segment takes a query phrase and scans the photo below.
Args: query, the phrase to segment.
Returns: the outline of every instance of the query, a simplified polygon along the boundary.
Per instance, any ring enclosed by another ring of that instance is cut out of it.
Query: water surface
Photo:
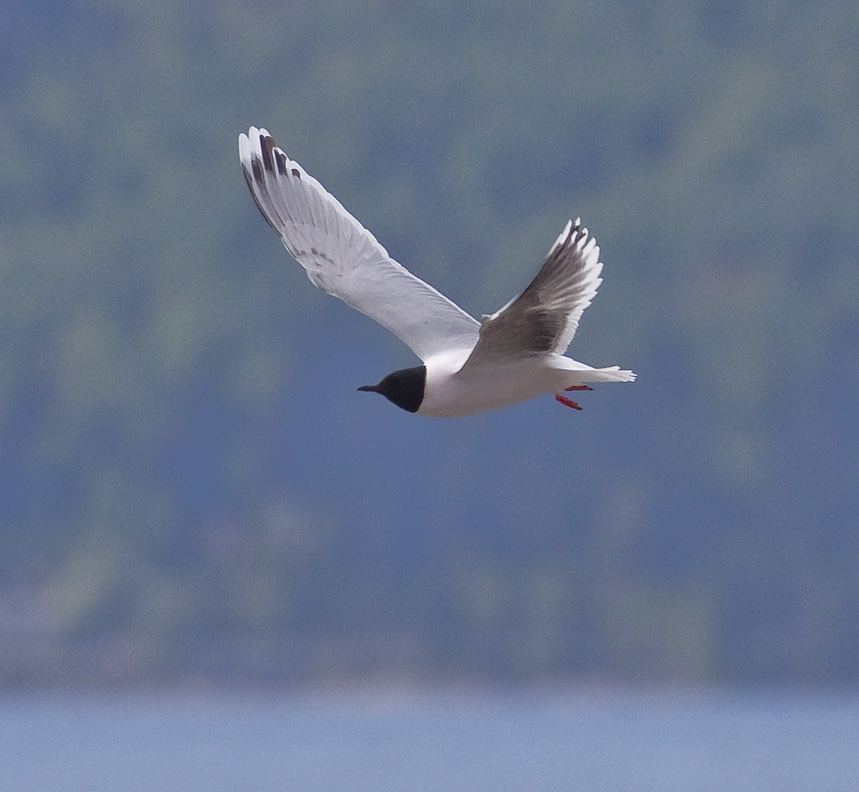
[[[0,700],[0,776],[3,789],[37,792],[215,792],[233,790],[295,790],[299,792],[435,792],[458,790],[501,792],[518,790],[620,792],[770,792],[787,791],[855,792],[859,787],[859,695],[800,692],[647,692],[612,689],[521,693],[433,693],[223,694],[214,695],[6,696]]]

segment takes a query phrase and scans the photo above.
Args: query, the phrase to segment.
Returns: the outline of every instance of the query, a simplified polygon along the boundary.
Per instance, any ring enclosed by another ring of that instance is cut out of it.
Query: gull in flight
[[[382,245],[322,185],[280,149],[266,130],[253,127],[239,138],[239,156],[246,181],[258,209],[314,285],[380,323],[407,344],[422,361],[422,365],[391,372],[375,385],[361,386],[358,390],[378,393],[408,412],[437,417],[465,416],[512,405],[543,394],[552,394],[559,403],[580,411],[581,407],[565,393],[591,389],[587,383],[633,381],[636,374],[618,367],[594,368],[565,356],[584,310],[589,305],[602,281],[598,246],[578,219],[567,223],[529,285],[504,307],[479,322],[446,297],[393,260]]]

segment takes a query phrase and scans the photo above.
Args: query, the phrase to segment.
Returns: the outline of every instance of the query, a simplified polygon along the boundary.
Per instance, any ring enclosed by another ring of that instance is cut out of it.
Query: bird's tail
[[[588,382],[630,382],[636,380],[636,374],[630,370],[623,370],[616,366],[601,368],[588,368],[581,370],[572,370],[568,372],[570,376],[571,384],[576,384]]]

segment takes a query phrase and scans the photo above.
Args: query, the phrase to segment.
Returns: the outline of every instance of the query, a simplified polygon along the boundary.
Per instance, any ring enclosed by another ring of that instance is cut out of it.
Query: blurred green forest
[[[515,682],[570,679],[693,682],[859,682],[859,266],[859,4],[846,1],[707,0],[494,2],[247,0],[16,0],[0,7],[0,683],[10,687],[209,682],[216,684],[322,684],[376,680]],[[267,126],[281,146],[342,201],[403,264],[477,315],[495,310],[526,284],[567,218],[580,215],[602,245],[606,279],[570,350],[578,360],[635,369],[638,383],[597,387],[576,414],[546,398],[488,415],[447,421],[415,418],[354,389],[414,360],[388,332],[314,289],[259,216],[240,175],[235,139],[252,124]]]

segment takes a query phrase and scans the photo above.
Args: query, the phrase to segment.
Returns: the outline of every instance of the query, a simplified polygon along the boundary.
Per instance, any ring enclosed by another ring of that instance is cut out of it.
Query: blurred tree
[[[0,8],[0,135],[0,283],[0,679],[8,683],[173,678],[190,675],[275,681],[395,674],[525,679],[571,675],[685,679],[724,678],[853,679],[859,675],[856,508],[859,271],[857,267],[857,10],[844,0],[823,3],[549,3],[525,10],[516,3],[313,3],[81,0],[41,2]],[[386,334],[313,290],[255,213],[236,164],[235,136],[252,123],[268,125],[283,146],[342,200],[397,258],[477,314],[497,308],[526,283],[566,218],[580,213],[602,243],[607,280],[580,328],[573,354],[594,363],[621,362],[643,375],[634,387],[594,393],[581,417],[538,403],[463,422],[421,422],[351,397],[354,386],[409,355]]]

